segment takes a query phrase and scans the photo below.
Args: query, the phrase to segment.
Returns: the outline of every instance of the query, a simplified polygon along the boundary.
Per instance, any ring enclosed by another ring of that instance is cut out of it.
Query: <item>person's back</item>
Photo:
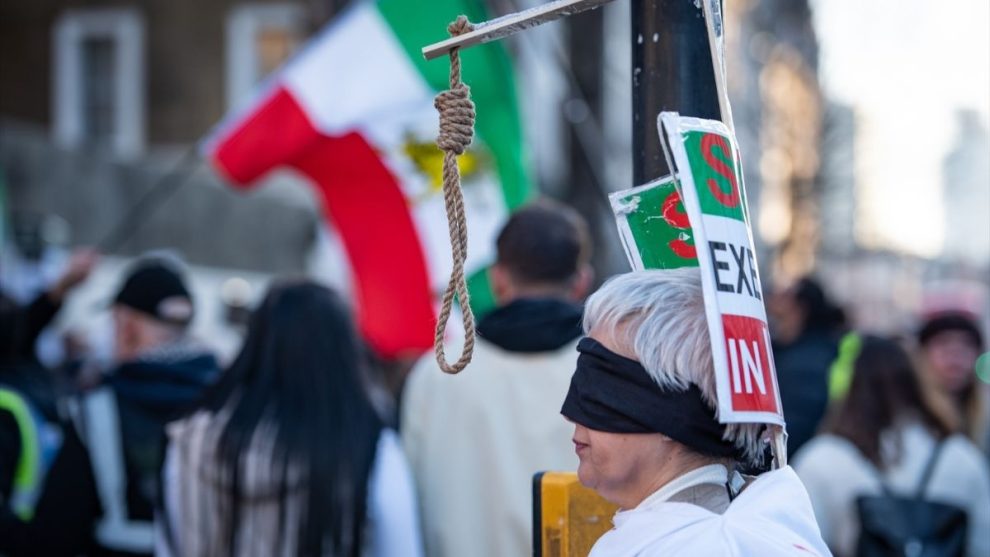
[[[564,398],[576,356],[573,343],[568,343],[564,353],[513,354],[483,341],[477,342],[472,365],[456,377],[443,377],[434,365],[416,369],[406,387],[403,404],[402,437],[416,476],[423,512],[424,540],[430,556],[479,555],[515,555],[531,541],[531,483],[533,474],[541,470],[574,470],[576,463],[569,427],[547,403]]]
[[[498,261],[489,273],[500,307],[479,320],[472,364],[456,377],[444,374],[430,357],[420,361],[409,378],[403,392],[401,430],[420,493],[427,555],[438,557],[466,555],[496,557],[528,554],[531,548],[532,476],[540,470],[573,470],[577,463],[570,437],[570,429],[553,406],[564,400],[577,356],[575,345],[581,333],[581,306],[577,304],[589,282],[587,238],[583,223],[575,213],[555,205],[539,204],[521,210],[512,217],[498,238]]]
[[[838,341],[822,332],[807,332],[791,343],[785,346],[774,345],[774,357],[783,409],[788,422],[788,452],[792,457],[815,435],[826,413],[829,402],[828,380],[831,365],[838,355]]]
[[[854,367],[852,383],[846,399],[833,416],[824,434],[810,441],[796,457],[793,466],[806,486],[825,540],[838,556],[854,556],[862,533],[857,501],[861,496],[883,496],[885,487],[893,495],[912,498],[923,488],[922,500],[950,504],[966,512],[968,524],[967,555],[986,555],[990,550],[990,481],[990,473],[977,448],[961,435],[952,435],[947,424],[923,399],[915,372],[906,353],[892,341],[866,337]],[[933,466],[926,482],[925,469]]]
[[[253,317],[240,355],[190,416],[169,426],[170,443],[163,475],[165,491],[157,540],[157,554],[188,557],[207,556],[321,556],[418,557],[421,552],[413,484],[397,435],[385,427],[365,389],[356,334],[341,301],[327,289],[311,283],[290,283],[273,288]]]
[[[165,468],[164,483],[169,486],[164,504],[168,511],[168,527],[162,529],[157,543],[159,555],[193,556],[228,555],[230,544],[222,537],[226,497],[218,442],[224,421],[216,415],[201,412],[187,419],[171,424],[168,431],[171,444]],[[289,482],[283,499],[280,494],[281,468],[272,450],[273,438],[263,434],[257,436],[245,454],[245,474],[242,480],[241,502],[235,546],[239,557],[288,557],[300,554],[297,538],[291,535],[301,525],[306,489],[298,470],[290,468],[286,477]],[[362,555],[385,557],[392,555],[419,555],[421,551],[415,509],[415,497],[410,473],[397,433],[383,428],[376,445],[374,461],[368,481],[368,523],[377,528],[368,537]]]
[[[831,434],[824,434],[812,440],[795,460],[795,467],[810,494],[823,536],[838,556],[854,555],[860,531],[855,503],[857,496],[882,495],[881,479],[893,493],[908,497],[916,494],[925,467],[939,442],[943,443],[939,457],[925,490],[926,499],[952,504],[967,511],[970,533],[967,555],[986,555],[990,550],[990,539],[985,535],[990,529],[990,475],[978,449],[962,435],[954,435],[940,442],[919,422],[912,422],[885,435],[885,445],[902,447],[902,456],[881,472],[847,439]]]
[[[830,302],[821,286],[812,278],[804,278],[788,289],[774,294],[768,305],[774,332],[773,350],[781,401],[788,426],[788,453],[791,457],[816,433],[828,407],[830,367],[838,355],[838,341],[837,328],[843,319],[842,312]]]

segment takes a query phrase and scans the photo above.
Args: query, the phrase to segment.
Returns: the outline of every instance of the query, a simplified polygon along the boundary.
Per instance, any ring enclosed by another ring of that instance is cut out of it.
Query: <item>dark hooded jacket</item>
[[[120,431],[127,482],[126,494],[128,517],[132,520],[152,520],[157,496],[158,475],[164,458],[165,438],[165,425],[179,417],[192,408],[219,373],[218,363],[213,355],[194,343],[184,341],[159,348],[134,361],[122,364],[112,373],[106,383],[115,395],[120,418]]]
[[[21,306],[6,296],[0,299],[0,388],[12,391],[22,398],[37,415],[55,431],[60,432],[61,440],[50,466],[44,476],[42,491],[29,521],[19,518],[4,502],[9,501],[23,444],[19,425],[11,413],[0,410],[0,556],[39,555],[57,556],[85,554],[92,541],[92,530],[100,512],[91,463],[72,423],[60,408],[58,390],[52,374],[36,360],[33,348],[38,335],[50,322],[60,308],[45,294],[41,294],[29,305]]]

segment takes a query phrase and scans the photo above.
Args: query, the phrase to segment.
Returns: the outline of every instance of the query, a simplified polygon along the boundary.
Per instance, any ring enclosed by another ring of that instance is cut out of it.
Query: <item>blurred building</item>
[[[971,110],[962,110],[957,113],[957,134],[951,152],[946,156],[943,167],[943,205],[945,213],[945,233],[944,253],[947,257],[973,265],[990,265],[990,133],[981,121],[979,114]]]
[[[65,148],[85,147],[130,160],[158,147],[188,144],[207,132],[227,110],[237,105],[268,72],[277,67],[327,16],[331,3],[296,0],[273,2],[170,0],[90,1],[68,0],[17,0],[0,3],[0,67],[4,68],[0,82],[0,113],[8,117],[45,125],[58,145]]]
[[[741,0],[725,3],[729,83],[735,126],[743,158],[747,190],[756,218],[756,237],[766,280],[793,278],[814,269],[821,218],[819,211],[824,185],[819,179],[822,130],[825,107],[818,75],[818,41],[813,27],[809,2],[805,0]]]
[[[98,244],[151,187],[166,179],[184,183],[176,195],[154,201],[161,206],[120,245],[109,246],[110,251],[127,255],[165,246],[177,249],[193,262],[271,272],[301,271],[315,235],[316,212],[306,189],[284,177],[273,179],[283,185],[264,189],[258,195],[242,196],[226,187],[194,157],[182,159],[224,114],[239,103],[328,17],[332,3],[304,0],[270,2],[171,0],[12,0],[0,4],[0,170],[5,176],[8,204],[16,219],[19,214],[58,214],[69,223],[72,244]]]
[[[334,3],[322,0],[281,0],[273,3],[223,0],[11,0],[0,2],[0,207],[9,237],[0,236],[0,284],[6,293],[27,299],[59,274],[68,246],[96,245],[106,254],[93,276],[62,311],[58,328],[91,338],[86,342],[97,351],[107,332],[105,311],[131,255],[167,248],[189,261],[189,282],[199,308],[192,330],[228,358],[236,351],[244,303],[254,303],[272,274],[301,273],[312,267],[311,254],[322,235],[318,207],[309,189],[289,174],[277,174],[249,195],[232,190],[196,156],[197,142],[330,16]],[[152,209],[125,228],[119,228],[141,203]],[[57,362],[60,342],[39,350]],[[249,296],[232,296],[235,286],[248,284]],[[329,271],[342,274],[347,266],[336,264]]]
[[[835,256],[848,256],[856,251],[857,244],[855,236],[858,192],[856,167],[857,123],[855,109],[846,105],[830,101],[826,105],[822,125],[821,148],[821,167],[818,175],[820,194],[820,212],[819,253]]]
[[[736,136],[741,150],[748,198],[758,222],[754,237],[765,280],[771,281],[776,275],[793,277],[814,268],[820,217],[817,210],[825,186],[819,179],[821,138],[824,103],[817,75],[818,43],[812,26],[810,6],[806,0],[741,0],[724,3],[726,68]],[[601,94],[603,101],[600,151],[604,154],[604,182],[609,191],[632,187],[631,156],[631,58],[629,38],[629,2],[615,2],[603,8],[605,26]]]
[[[185,153],[348,0],[8,0],[0,3],[0,181],[6,185],[4,208],[17,214],[58,214],[67,224],[69,244],[97,244],[153,186],[174,178],[184,185],[171,197],[154,201],[161,206],[109,251],[124,257],[160,247],[174,247],[195,264],[273,274],[308,270],[323,275],[343,272],[342,253],[322,223],[312,192],[289,174],[276,174],[249,196],[233,191],[201,162],[181,162]],[[988,131],[971,115],[961,114],[957,147],[945,162],[946,251],[963,266],[862,249],[857,243],[857,120],[855,110],[824,97],[818,75],[818,46],[809,0],[735,0],[724,3],[728,84],[765,283],[815,271],[836,284],[836,296],[862,309],[869,319],[915,311],[924,281],[957,277],[983,279],[990,255]],[[517,64],[528,147],[541,190],[578,206],[593,225],[598,246],[595,262],[601,278],[626,269],[605,197],[608,192],[632,187],[630,3],[614,2],[603,8],[523,33],[505,41]],[[486,0],[493,17],[533,6],[542,0]]]

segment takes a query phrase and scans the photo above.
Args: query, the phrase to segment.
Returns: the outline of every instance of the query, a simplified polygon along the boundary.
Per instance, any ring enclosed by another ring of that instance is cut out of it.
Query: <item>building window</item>
[[[82,110],[83,130],[82,134],[85,141],[104,148],[111,145],[114,132],[114,78],[115,72],[114,55],[115,45],[113,40],[105,37],[86,38],[82,43],[83,76],[84,74]]]
[[[306,38],[306,11],[302,4],[278,3],[274,4],[248,4],[237,6],[229,15],[226,28],[227,90],[228,108],[233,108],[248,99],[261,81],[285,61]]]
[[[53,133],[56,142],[63,147],[94,149],[123,158],[133,157],[143,152],[145,142],[144,51],[144,23],[139,13],[131,9],[87,9],[67,11],[57,21],[54,28]]]

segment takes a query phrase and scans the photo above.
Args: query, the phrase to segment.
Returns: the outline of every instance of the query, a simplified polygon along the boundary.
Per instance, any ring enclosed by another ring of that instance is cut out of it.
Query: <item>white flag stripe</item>
[[[316,127],[329,135],[339,135],[380,117],[383,107],[409,107],[432,103],[433,92],[410,60],[388,25],[372,2],[358,2],[317,37],[311,45],[285,68],[282,81],[302,106]]]

